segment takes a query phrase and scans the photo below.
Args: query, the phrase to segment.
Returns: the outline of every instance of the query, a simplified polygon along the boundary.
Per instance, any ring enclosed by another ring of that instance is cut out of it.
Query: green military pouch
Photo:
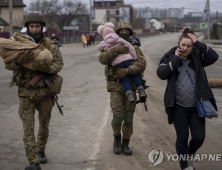
[[[60,94],[62,86],[63,81],[63,77],[59,76],[61,75],[55,74],[57,75],[53,75],[51,76],[54,87],[57,94]]]

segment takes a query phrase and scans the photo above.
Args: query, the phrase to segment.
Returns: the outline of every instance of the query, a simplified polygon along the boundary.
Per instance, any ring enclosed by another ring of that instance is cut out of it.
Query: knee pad
[[[117,113],[113,113],[113,118],[112,122],[113,126],[121,126],[122,122],[124,118],[123,114]]]
[[[134,112],[128,112],[124,113],[124,122],[127,127],[129,127],[133,125],[133,118]]]

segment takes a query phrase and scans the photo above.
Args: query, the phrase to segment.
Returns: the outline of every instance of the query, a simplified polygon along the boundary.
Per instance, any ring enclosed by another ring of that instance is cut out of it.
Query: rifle
[[[49,88],[52,96],[58,108],[61,115],[63,115],[62,107],[65,107],[62,105],[60,106],[58,102],[58,97],[57,95],[53,84],[52,81],[50,74],[42,72],[42,75],[45,82]],[[54,106],[54,103],[51,105]]]
[[[148,111],[146,103],[147,94],[145,92],[146,97],[136,101],[136,104],[140,103],[144,103],[145,110]],[[148,88],[149,86],[146,85],[146,80],[144,79],[142,79],[141,82],[143,86],[144,89]]]

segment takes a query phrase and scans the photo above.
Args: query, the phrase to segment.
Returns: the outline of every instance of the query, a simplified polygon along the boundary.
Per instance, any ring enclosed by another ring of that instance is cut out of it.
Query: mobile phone
[[[179,54],[179,57],[181,57],[181,54]],[[180,45],[178,48],[181,49]]]

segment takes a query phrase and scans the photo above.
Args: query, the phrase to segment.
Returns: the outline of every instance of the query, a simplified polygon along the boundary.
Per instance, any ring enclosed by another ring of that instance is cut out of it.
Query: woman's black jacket
[[[190,56],[191,62],[189,63],[189,67],[191,67],[196,73],[196,86],[199,96],[200,100],[202,100],[209,99],[216,110],[217,110],[216,101],[215,102],[214,96],[210,87],[209,86],[206,74],[204,68],[205,67],[210,65],[214,63],[218,58],[219,57],[217,53],[212,49],[202,42],[196,41],[195,46]],[[164,55],[160,61],[159,66],[157,70],[157,74],[159,78],[163,80],[167,80],[167,85],[164,97],[164,104],[166,108],[166,113],[168,114],[168,118],[169,124],[172,124],[173,118],[173,108],[175,101],[175,84],[177,77],[179,73],[176,68],[182,64],[181,59],[182,61],[182,59],[175,55],[175,50],[179,47],[174,47]]]

